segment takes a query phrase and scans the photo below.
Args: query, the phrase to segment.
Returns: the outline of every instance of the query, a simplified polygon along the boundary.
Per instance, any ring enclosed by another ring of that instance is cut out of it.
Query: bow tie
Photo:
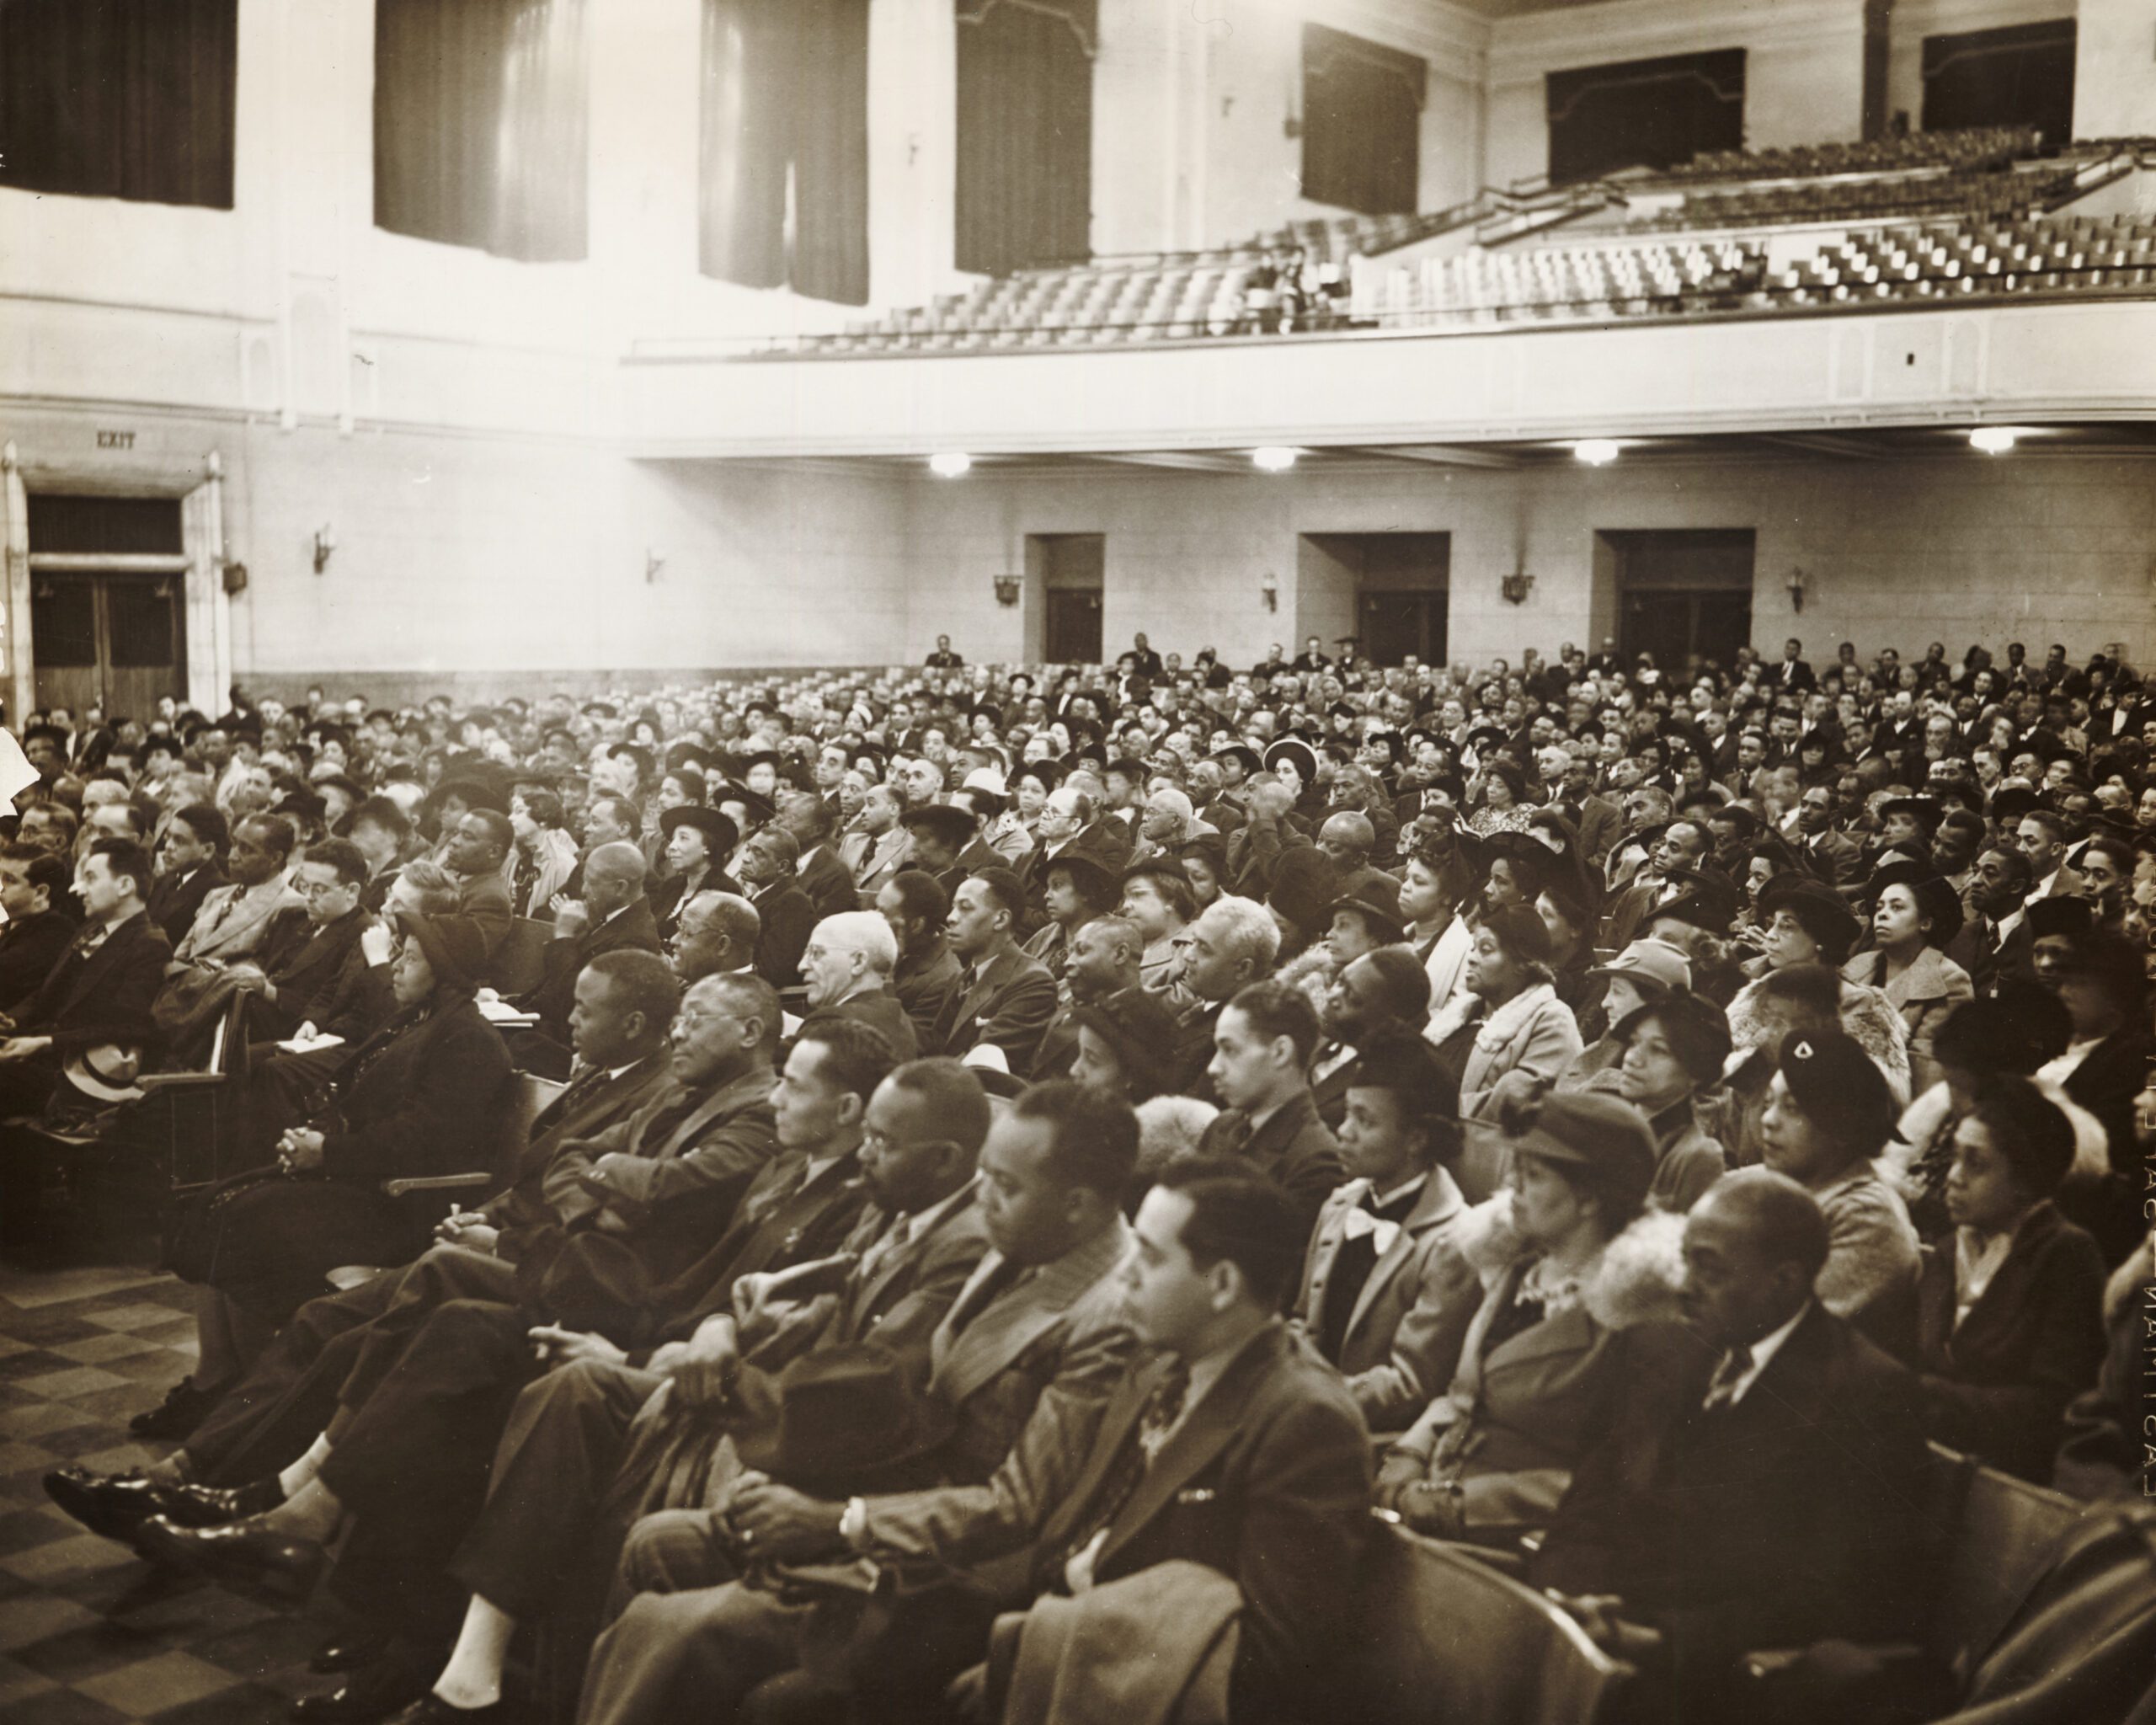
[[[1348,1211],[1345,1220],[1344,1237],[1348,1242],[1370,1236],[1377,1256],[1382,1258],[1390,1248],[1398,1237],[1401,1226],[1399,1222],[1380,1219],[1367,1210],[1358,1206]]]

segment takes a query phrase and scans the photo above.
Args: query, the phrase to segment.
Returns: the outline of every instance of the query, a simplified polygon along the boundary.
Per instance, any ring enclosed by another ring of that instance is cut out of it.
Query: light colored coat
[[[1974,998],[1973,983],[1967,971],[1935,947],[1927,945],[1907,969],[1892,980],[1883,980],[1884,958],[1876,952],[1860,954],[1846,962],[1842,973],[1847,980],[1878,988],[1900,1015],[1908,1032],[1911,1092],[1920,1094],[1941,1076],[1931,1051],[1938,1030],[1957,1004]]]
[[[307,902],[291,889],[288,877],[281,874],[253,888],[232,884],[206,894],[191,927],[173,956],[172,968],[176,970],[208,959],[227,964],[251,955],[260,945],[277,913],[292,908],[305,911]]]
[[[1400,1429],[1454,1373],[1465,1331],[1475,1316],[1482,1292],[1480,1278],[1456,1242],[1453,1224],[1466,1208],[1457,1187],[1443,1167],[1433,1167],[1422,1193],[1362,1285],[1347,1327],[1337,1365],[1373,1432]],[[1371,1183],[1357,1178],[1337,1188],[1320,1211],[1294,1316],[1307,1334],[1320,1331],[1329,1279],[1346,1236],[1348,1216],[1364,1202]]]
[[[1521,1071],[1553,1084],[1564,1075],[1583,1046],[1575,1017],[1548,984],[1539,984],[1483,1019],[1462,1073],[1460,1114],[1462,1119],[1489,1118],[1494,1114],[1493,1087],[1506,1073]]]

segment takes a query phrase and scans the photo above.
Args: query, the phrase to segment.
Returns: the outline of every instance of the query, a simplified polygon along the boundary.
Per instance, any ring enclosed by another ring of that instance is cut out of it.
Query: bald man
[[[1339,896],[1358,897],[1366,888],[1396,894],[1400,880],[1372,866],[1370,859],[1378,839],[1374,825],[1366,814],[1353,811],[1342,811],[1329,815],[1320,826],[1315,845],[1333,863],[1340,876]]]
[[[638,844],[624,840],[600,845],[585,858],[581,900],[565,903],[557,915],[553,938],[542,951],[542,980],[516,1003],[538,1017],[541,1033],[565,1053],[569,1044],[568,1016],[574,1005],[574,978],[593,958],[616,949],[660,953],[659,930],[643,890],[648,866]],[[558,1063],[565,1076],[566,1060]]]

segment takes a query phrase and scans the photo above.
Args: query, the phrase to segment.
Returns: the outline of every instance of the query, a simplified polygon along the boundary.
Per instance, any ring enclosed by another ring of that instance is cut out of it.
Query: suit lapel
[[[668,1160],[694,1142],[697,1135],[715,1118],[740,1106],[744,1101],[769,1092],[771,1080],[767,1074],[750,1073],[719,1089],[692,1110],[669,1134],[665,1142],[655,1147],[644,1146],[640,1141],[630,1146],[630,1153],[645,1155],[655,1160]]]
[[[1243,1347],[1209,1390],[1173,1430],[1152,1459],[1134,1492],[1114,1518],[1094,1568],[1098,1574],[1115,1552],[1166,1507],[1186,1484],[1217,1458],[1235,1435],[1252,1399],[1290,1341],[1283,1325],[1270,1323]]]
[[[1400,1273],[1417,1251],[1422,1238],[1459,1214],[1465,1205],[1458,1189],[1443,1167],[1433,1167],[1416,1206],[1402,1223],[1386,1252],[1380,1255],[1362,1287],[1343,1335],[1353,1335],[1380,1295]]]
[[[873,1277],[855,1291],[851,1307],[857,1313],[873,1311],[883,1294],[900,1274],[911,1274],[933,1247],[947,1238],[954,1226],[961,1226],[975,1216],[975,1193],[971,1188],[963,1199],[946,1213],[935,1227],[910,1240],[905,1245],[887,1254]]]
[[[953,1334],[952,1317],[967,1311],[967,1296],[1002,1264],[1001,1255],[992,1251],[985,1258],[938,1329],[934,1344],[936,1386],[955,1404],[1003,1371],[1123,1259],[1130,1239],[1128,1226],[1118,1220],[1112,1229],[1036,1272],[1026,1286],[1004,1294],[970,1316],[963,1329]]]
[[[57,1017],[82,1001],[111,968],[116,965],[130,944],[137,937],[143,918],[138,916],[109,932],[104,942],[75,966],[63,996],[51,1016]]]

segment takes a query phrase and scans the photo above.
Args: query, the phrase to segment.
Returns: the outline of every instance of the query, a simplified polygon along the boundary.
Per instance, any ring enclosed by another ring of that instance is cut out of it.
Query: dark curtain
[[[95,195],[225,209],[232,207],[237,0],[0,0],[0,184],[62,195]]]
[[[1082,260],[1091,254],[1092,56],[1097,39],[1096,0],[957,0],[956,264],[960,270],[1000,275],[1027,266]]]
[[[578,261],[588,253],[589,67],[585,0],[377,0],[376,16],[375,221],[386,230],[528,261]]]
[[[867,0],[705,0],[701,127],[700,265],[703,274],[759,288],[788,287],[812,297],[859,305],[867,299]]]
[[[1545,78],[1551,182],[1561,184],[1593,177],[1629,167],[1668,168],[1702,152],[1742,148],[1745,50],[1733,49],[1551,72]]]
[[[1302,193],[1309,200],[1368,214],[1412,213],[1417,208],[1421,121],[1428,80],[1426,61],[1323,26],[1307,24],[1304,26]]]
[[[1924,40],[1922,126],[1924,131],[1999,126],[2036,126],[2048,142],[2062,142],[2071,136],[2077,40],[2076,20],[2065,19],[1976,32],[1929,36]]]

